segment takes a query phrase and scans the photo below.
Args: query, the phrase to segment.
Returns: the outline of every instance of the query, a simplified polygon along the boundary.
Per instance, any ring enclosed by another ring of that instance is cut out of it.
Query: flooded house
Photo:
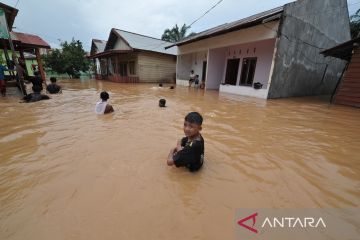
[[[0,12],[4,14],[4,18],[0,18],[0,49],[2,50],[0,55],[2,59],[6,64],[8,69],[13,69],[14,65],[14,61],[13,57],[19,58],[24,60],[26,66],[25,68],[26,76],[28,77],[33,75],[33,67],[35,67],[40,73],[43,80],[47,79],[46,78],[45,72],[43,67],[42,56],[44,54],[51,48],[50,45],[39,36],[33,34],[18,32],[13,31],[13,25],[19,10],[17,9],[2,3],[0,3]],[[5,78],[7,81],[7,85],[10,86],[16,85],[14,74],[14,70],[6,73]],[[23,94],[26,94],[26,90],[23,86],[23,83],[17,85],[22,87],[20,87]],[[28,61],[27,57],[31,56],[31,61]]]
[[[173,48],[169,49],[164,49],[171,44],[171,43],[147,36],[118,29],[113,28],[110,33],[109,37],[107,41],[95,40],[92,41],[91,54],[89,58],[94,59],[96,67],[96,79],[100,79],[123,83],[175,83],[176,61],[176,54],[177,50]]]
[[[347,64],[344,70],[342,77],[340,78],[334,93],[332,100],[333,103],[357,107],[360,107],[360,43],[360,36],[352,40],[348,41],[326,50],[321,53],[328,57],[332,57],[347,61]]]
[[[331,95],[345,64],[340,60],[335,59],[329,60],[320,54],[320,51],[350,39],[349,20],[346,0],[299,0],[280,7],[273,9],[236,21],[218,26],[202,32],[171,45],[178,47],[178,56],[176,82],[180,85],[188,85],[190,71],[194,70],[201,80],[205,82],[205,89],[266,99],[316,95]]]
[[[90,54],[90,56],[100,53],[104,52],[107,41],[104,40],[92,39]],[[100,78],[102,72],[106,72],[106,69],[101,70],[101,66],[106,66],[106,59],[104,58],[92,58],[93,62],[95,69],[94,68],[96,78]],[[100,64],[101,59],[103,62],[103,64]]]

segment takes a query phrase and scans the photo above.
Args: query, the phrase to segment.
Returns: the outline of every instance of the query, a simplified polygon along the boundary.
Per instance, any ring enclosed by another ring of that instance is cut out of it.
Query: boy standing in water
[[[95,108],[95,113],[98,114],[106,114],[114,112],[112,105],[108,104],[107,101],[109,99],[109,95],[106,91],[102,91],[100,95],[101,101],[97,102]]]
[[[202,167],[204,159],[204,140],[199,132],[202,130],[202,126],[203,118],[199,113],[195,112],[190,112],[185,118],[184,125],[184,129],[185,137],[178,141],[177,146],[171,150],[168,156],[167,163],[169,166],[184,167],[188,168],[192,172],[198,171]]]
[[[51,94],[55,94],[60,93],[61,89],[61,87],[60,86],[56,84],[57,79],[54,77],[52,77],[50,78],[51,84],[50,83],[47,87],[47,92],[49,92]]]

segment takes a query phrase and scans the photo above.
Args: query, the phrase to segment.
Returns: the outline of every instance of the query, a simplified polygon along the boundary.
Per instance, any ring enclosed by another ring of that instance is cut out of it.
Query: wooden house
[[[360,107],[360,47],[360,36],[358,38],[351,40],[326,50],[322,52],[323,55],[338,58],[347,61],[347,64],[345,68],[341,78],[340,78],[334,93],[332,100],[333,103],[357,107]]]
[[[97,79],[109,80],[114,82],[125,83],[175,83],[176,61],[176,49],[165,49],[170,43],[159,39],[113,28],[111,31],[107,42],[98,40],[93,40],[91,54],[89,58],[94,59],[98,63],[96,75]],[[100,47],[104,46],[103,51]]]

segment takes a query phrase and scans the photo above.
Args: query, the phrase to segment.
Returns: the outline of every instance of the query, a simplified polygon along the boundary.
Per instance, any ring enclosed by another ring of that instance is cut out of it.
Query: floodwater
[[[11,96],[0,99],[0,239],[38,240],[47,239],[168,239],[234,239],[234,217],[237,208],[360,208],[360,109],[341,106],[330,106],[326,101],[316,98],[299,98],[267,101],[236,96],[179,87],[173,90],[167,88],[159,89],[153,85],[130,85],[88,80],[76,81],[64,80],[59,83],[65,88],[62,95],[52,96],[52,100],[26,104]],[[205,164],[202,170],[195,174],[182,169],[171,168],[166,165],[166,158],[169,151],[183,135],[182,128],[184,115],[191,111],[200,111],[204,116],[203,133],[205,141]],[[108,90],[116,112],[112,115],[98,116],[94,114],[94,105],[101,89]],[[166,97],[168,107],[163,109],[158,108],[158,99]]]

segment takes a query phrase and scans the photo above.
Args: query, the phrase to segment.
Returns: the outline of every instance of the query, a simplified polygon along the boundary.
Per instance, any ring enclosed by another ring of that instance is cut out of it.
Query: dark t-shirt
[[[36,102],[42,100],[46,100],[50,99],[49,96],[38,93],[32,93],[27,95],[22,99],[25,100],[27,102]]]
[[[41,90],[43,89],[42,84],[42,79],[39,77],[35,77],[30,80],[33,85],[33,86],[37,86],[41,88]]]
[[[187,137],[182,138],[181,142],[182,150],[174,154],[173,158],[175,166],[178,167],[187,167],[191,172],[199,170],[202,167],[204,159],[204,140],[201,135],[200,135],[198,139],[191,141],[189,141]]]
[[[59,93],[61,88],[56,84],[52,83],[47,86],[47,91],[51,94],[55,94]]]

